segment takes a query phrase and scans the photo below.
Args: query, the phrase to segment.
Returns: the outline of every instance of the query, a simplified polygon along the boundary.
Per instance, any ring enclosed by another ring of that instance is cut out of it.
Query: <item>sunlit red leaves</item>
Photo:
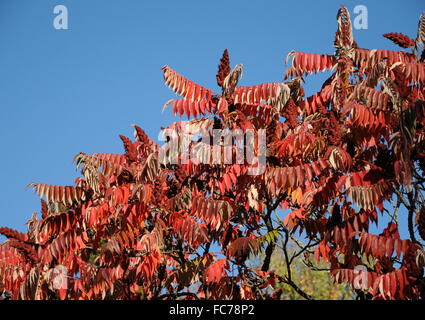
[[[287,85],[283,83],[264,83],[248,87],[244,86],[236,87],[232,97],[235,104],[248,104],[257,105],[263,103],[267,105],[276,106],[278,110],[282,109],[284,105],[285,105],[289,98],[289,89]]]
[[[366,105],[367,105],[377,110],[381,110],[383,111],[388,110],[388,104],[390,100],[390,96],[383,92],[379,90],[363,86],[356,86],[349,100],[355,99],[361,103],[364,101]]]
[[[89,240],[86,232],[78,229],[82,226],[80,222],[82,217],[77,213],[73,211],[54,213],[49,215],[41,221],[39,226],[38,241],[44,246],[39,248],[39,254],[44,263],[50,263],[53,257],[58,261],[62,261],[63,257],[70,252],[84,248],[86,247],[85,243]]]
[[[19,299],[20,292],[19,288],[23,281],[25,281],[26,276],[26,272],[30,270],[30,264],[24,256],[20,254],[16,248],[10,246],[10,242],[5,242],[0,245],[0,258],[2,262],[0,265],[0,276],[2,280],[1,286],[5,289],[10,291],[12,295],[11,299]]]
[[[356,127],[364,129],[367,136],[371,136],[380,137],[383,133],[383,131],[388,129],[388,126],[390,122],[390,114],[391,113],[379,110],[376,110],[354,102],[350,102],[344,105],[343,114],[350,114],[352,122]]]
[[[70,206],[74,204],[78,204],[85,200],[85,193],[83,189],[79,187],[67,186],[50,185],[46,184],[35,183],[31,183],[27,188],[33,186],[37,194],[41,197],[45,196],[47,201],[55,203],[60,203],[66,206]]]
[[[345,186],[348,192],[350,198],[358,207],[362,207],[367,210],[368,209],[372,210],[376,205],[380,205],[388,197],[388,193],[392,187],[392,183],[382,178],[381,172],[378,170],[369,170],[367,171],[352,172],[349,178],[346,179]]]
[[[137,225],[141,227],[145,226],[145,222],[150,216],[149,208],[147,204],[147,203],[140,200],[140,202],[135,202],[130,204],[126,207],[124,206],[125,210],[124,213],[129,223],[134,226]]]
[[[164,106],[163,110],[170,104],[172,104],[172,111],[174,115],[180,114],[178,115],[181,117],[185,114],[189,120],[191,116],[195,118],[204,116],[208,113],[212,113],[216,110],[216,105],[211,102],[213,101],[203,98],[195,101],[187,99],[174,99],[167,102]]]
[[[29,259],[26,261],[29,261],[33,263],[37,263],[39,259],[39,257],[33,245],[17,240],[13,239],[9,239],[8,242],[9,246],[14,248],[27,259]]]
[[[326,108],[329,103],[332,99],[333,95],[333,86],[334,85],[330,84],[325,86],[318,92],[311,96],[306,98],[305,100],[300,103],[300,107],[305,110],[307,115],[313,114],[317,112],[328,113]]]
[[[146,160],[146,161],[142,169],[142,170],[139,171],[138,175],[140,179],[141,180],[153,182],[157,175],[160,169],[160,164],[157,156],[155,153],[151,153]]]
[[[330,252],[330,248],[329,247],[325,242],[326,241],[321,241],[316,248],[314,252],[314,256],[317,262],[319,263],[320,261],[320,256],[325,264],[326,261],[328,261],[328,257]]]
[[[277,140],[274,147],[278,156],[285,157],[287,156],[290,157],[302,156],[304,159],[311,155],[314,150],[316,145],[321,143],[317,136],[312,131],[310,126],[299,126],[295,132],[290,133],[283,139]]]
[[[375,272],[361,269],[335,269],[331,271],[334,278],[337,283],[347,282],[351,285],[353,289],[359,289],[367,292],[369,291],[374,297],[374,299],[405,299],[408,291],[409,280],[407,276],[405,268],[401,268],[394,271],[380,275]]]
[[[42,216],[43,219],[47,216],[48,212],[49,212],[47,203],[42,198],[41,200],[41,208],[40,212]]]
[[[387,237],[385,236],[380,236],[368,233],[361,233],[359,237],[359,244],[363,251],[367,255],[371,255],[375,257],[382,258],[386,255],[391,258],[394,252],[399,259],[402,253],[404,254],[408,251],[411,244],[410,240],[402,240],[398,238]]]
[[[108,177],[119,174],[123,169],[125,167],[126,161],[125,155],[118,154],[100,153],[95,153],[91,155],[87,155],[84,153],[79,153],[74,157],[74,161],[78,169],[80,166],[89,165],[99,170],[104,175]]]
[[[100,224],[104,223],[105,219],[107,219],[110,214],[109,208],[108,204],[105,202],[101,204],[100,205],[88,207],[86,208],[84,217],[85,221],[88,225],[91,228],[98,224]]]
[[[414,56],[410,54],[400,51],[393,51],[381,49],[376,49],[370,51],[366,49],[354,49],[353,57],[353,61],[355,65],[359,67],[363,71],[386,58],[387,62],[387,66],[392,66],[396,63],[400,61],[403,68],[403,72],[406,76],[407,79],[415,84],[424,83],[425,79],[425,71],[423,62],[419,62],[415,61]]]
[[[41,238],[47,237],[53,235],[58,235],[59,233],[66,232],[75,228],[78,222],[75,211],[68,211],[66,212],[62,212],[50,214],[46,218],[42,220],[39,227]]]
[[[5,242],[1,244],[0,245],[0,256],[1,260],[4,265],[11,265],[9,266],[17,265],[22,262],[23,262],[23,260],[21,256],[20,257],[16,248],[10,245],[10,242]],[[4,270],[0,270],[3,271],[4,273]]]
[[[422,62],[413,63],[411,62],[406,62],[402,64],[403,69],[407,79],[415,84],[422,84],[422,86],[425,82],[425,64]]]
[[[105,194],[105,198],[109,200],[109,205],[113,207],[116,204],[126,204],[128,203],[131,196],[130,186],[128,185],[121,185],[123,186],[113,187],[108,189]]]
[[[305,218],[306,213],[304,208],[300,208],[292,211],[285,216],[284,223],[289,229],[290,231],[292,228],[294,223],[297,223],[293,221],[296,219],[300,219],[301,220]]]
[[[27,270],[26,276],[22,281],[20,284],[19,289],[19,298],[17,299],[38,299],[40,298],[39,291],[37,288],[43,280],[41,276],[37,267],[34,266]],[[61,295],[64,296],[64,294]]]
[[[249,176],[247,164],[235,164],[232,158],[241,153],[233,144],[231,155],[219,156],[221,163],[181,163],[189,153],[177,154],[178,164],[159,160],[159,146],[140,128],[134,125],[136,142],[122,136],[125,154],[78,154],[74,159],[84,175],[72,186],[31,184],[42,199],[42,220],[31,218],[26,235],[3,227],[0,232],[10,239],[0,246],[0,285],[13,292],[13,298],[33,299],[34,270],[46,270],[50,276],[56,264],[63,264],[70,272],[68,291],[44,290],[45,283],[40,286],[39,298],[74,299],[157,298],[166,291],[171,296],[184,288],[201,298],[259,298],[258,292],[275,288],[274,275],[249,268],[246,260],[277,241],[280,228],[286,228],[293,234],[297,231],[316,243],[315,258],[329,263],[337,282],[348,282],[357,290],[359,272],[352,268],[368,257],[367,284],[365,288],[375,299],[417,298],[419,288],[411,279],[420,279],[424,253],[412,241],[399,239],[397,226],[391,224],[379,236],[369,233],[369,222],[377,222],[376,205],[382,213],[384,200],[390,199],[394,187],[408,186],[414,177],[411,170],[413,161],[424,158],[422,126],[425,122],[423,99],[424,68],[413,53],[359,49],[353,38],[348,10],[343,7],[337,12],[338,28],[334,44],[336,52],[332,55],[291,52],[292,66],[284,75],[294,79],[286,83],[272,82],[249,86],[237,86],[242,73],[242,65],[237,65],[231,72],[227,49],[223,54],[216,79],[223,92],[217,94],[185,78],[167,66],[162,67],[165,83],[182,98],[167,101],[175,115],[197,118],[184,123],[173,123],[168,129],[189,128],[191,132],[209,132],[213,129],[267,130],[266,156],[267,168],[264,174]],[[332,74],[323,84],[319,92],[305,99],[302,76],[330,70]],[[263,232],[267,210],[288,209],[281,227],[276,220]],[[397,34],[386,35],[403,46],[413,41]],[[417,217],[418,233],[424,238],[422,211]],[[219,252],[210,251],[210,243],[217,243]],[[229,274],[233,267],[243,271],[236,276]],[[209,151],[204,153],[209,161],[217,154]],[[264,297],[279,297],[279,290],[272,295],[266,292]],[[256,287],[251,284],[252,279],[262,282]],[[401,269],[394,267],[400,261]]]
[[[229,170],[229,172],[224,173],[218,180],[217,178],[216,184],[220,190],[221,194],[226,194],[224,193],[230,190],[233,184],[234,186],[237,182],[237,174],[235,174],[235,172],[234,168],[231,169],[233,170]],[[232,167],[236,167],[236,166],[241,167],[237,164]]]
[[[292,67],[288,69],[285,73],[285,79],[290,78],[297,76],[301,76],[319,72],[320,71],[325,71],[331,69],[336,62],[334,56],[319,54],[298,52],[292,51],[288,55],[285,62],[286,63],[291,56],[293,56]]]
[[[144,233],[140,240],[136,245],[135,248],[141,251],[142,252],[151,252],[160,249],[163,243],[163,237],[166,230],[166,228],[165,224],[162,220],[158,219],[156,224],[152,231]]]
[[[273,107],[269,105],[257,104],[236,104],[235,106],[236,108],[238,113],[240,112],[246,116],[247,117],[254,117],[263,120],[265,125],[269,125],[271,122]],[[248,127],[250,123],[248,122],[244,124],[247,128]],[[296,105],[294,109],[296,113],[298,116],[298,112],[296,110]],[[283,109],[286,110],[286,108]]]
[[[380,205],[387,196],[387,192],[390,186],[384,181],[368,186],[351,186],[349,189],[349,195],[351,200],[358,206],[368,210],[372,210],[376,205]]]
[[[169,215],[169,223],[173,228],[178,236],[186,242],[195,248],[197,248],[200,244],[204,243],[209,242],[209,239],[207,229],[199,224],[196,220],[184,212],[174,212]]]
[[[135,128],[134,135],[136,142],[134,143],[136,146],[139,153],[142,158],[143,159],[147,159],[148,155],[157,150],[159,146],[156,142],[149,138],[149,137],[145,132],[145,131],[136,125],[132,124],[131,126]]]
[[[224,98],[220,98],[217,104],[218,113],[223,113],[227,111],[228,109],[228,105],[229,107],[228,101]]]
[[[44,263],[49,264],[52,260],[52,256],[60,264],[67,255],[75,250],[86,248],[85,241],[89,240],[85,232],[81,233],[77,233],[76,230],[71,230],[66,232],[62,232],[49,243],[45,245],[46,249],[41,251],[39,254]]]
[[[384,299],[405,299],[405,290],[408,290],[407,287],[409,285],[409,281],[404,268],[402,268],[395,271],[381,275],[373,282],[372,294],[376,295],[379,293],[380,297]]]
[[[223,226],[223,224],[229,220],[229,218],[233,216],[233,210],[231,206],[228,201],[222,200],[214,200],[206,198],[201,196],[193,197],[192,204],[192,214],[206,223],[211,226],[211,228],[217,231]]]
[[[114,254],[114,253],[119,254],[127,248],[131,248],[135,246],[136,236],[134,233],[133,228],[129,225],[127,225],[119,232],[113,235],[109,241],[102,246],[101,250],[101,254],[111,253]]]
[[[394,51],[383,49],[377,49],[371,50],[359,48],[353,49],[353,61],[362,71],[366,68],[378,63],[382,61],[384,58],[387,59],[387,65],[391,66],[397,62],[410,63],[415,61],[412,55],[401,51]]]
[[[303,197],[306,203],[312,203],[316,207],[327,206],[330,202],[330,201],[338,196],[342,190],[343,185],[346,177],[345,175],[335,174],[337,175],[331,175],[322,178],[321,183],[317,189],[313,189],[306,192]]]
[[[204,98],[208,102],[211,100],[212,94],[211,90],[205,88],[182,76],[166,65],[161,69],[164,73],[164,80],[166,85],[171,88],[174,92],[188,100],[195,101],[199,101]]]
[[[91,299],[100,299],[100,298],[104,299],[107,293],[113,291],[114,286],[116,280],[122,278],[124,271],[120,266],[113,268],[99,268],[92,281],[92,286],[90,289],[94,295]]]
[[[357,269],[356,270],[350,269],[333,269],[331,273],[336,283],[341,283],[345,282],[350,284],[354,289],[361,289],[367,292],[373,285],[373,283],[377,280],[378,276],[375,272],[365,270]]]
[[[208,284],[215,283],[219,284],[222,278],[222,277],[226,275],[226,270],[230,269],[229,268],[229,261],[225,258],[214,261],[205,270],[203,281]]]
[[[142,275],[143,280],[148,282],[152,280],[154,276],[155,272],[156,273],[162,258],[162,254],[159,250],[155,250],[151,252],[150,252],[144,256],[143,257],[141,263],[137,265],[136,273]]]
[[[266,181],[269,182],[272,193],[277,194],[281,189],[286,190],[289,188],[293,189],[297,187],[306,183],[306,180],[311,181],[315,177],[321,175],[323,171],[327,169],[328,165],[326,161],[322,159],[320,160],[305,164],[291,167],[271,168],[266,171]]]
[[[352,163],[352,159],[350,155],[343,149],[339,147],[333,147],[329,148],[325,156],[326,157],[327,157],[329,162],[331,166],[334,170],[339,170],[343,172],[350,170]]]

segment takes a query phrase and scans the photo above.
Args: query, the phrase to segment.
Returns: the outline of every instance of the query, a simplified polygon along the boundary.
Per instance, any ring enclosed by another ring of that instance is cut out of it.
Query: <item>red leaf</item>
[[[219,283],[225,273],[226,273],[225,270],[229,268],[228,261],[228,260],[224,258],[216,261],[210,264],[206,269],[204,275],[204,282],[211,283]]]
[[[400,258],[402,250],[402,244],[400,239],[395,239],[394,241],[394,245],[397,257]]]
[[[386,252],[389,258],[390,257],[391,257],[393,253],[394,248],[393,239],[391,238],[387,238],[386,243]]]

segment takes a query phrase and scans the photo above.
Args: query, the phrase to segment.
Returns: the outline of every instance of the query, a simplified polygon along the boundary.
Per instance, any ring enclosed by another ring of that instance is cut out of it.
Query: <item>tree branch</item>
[[[291,267],[291,262],[288,256],[287,248],[287,244],[289,239],[289,236],[288,231],[285,231],[285,240],[283,248],[284,255],[287,269],[287,275],[285,279],[280,279],[281,277],[278,276],[281,281],[288,284],[289,285],[299,294],[304,298],[308,300],[313,300],[313,298],[296,285],[292,280]]]
[[[190,292],[183,292],[179,293],[171,293],[163,294],[156,299],[161,300],[165,298],[169,298],[176,299],[179,297],[185,296],[189,296],[195,298],[195,300],[200,300],[198,296],[194,293]]]
[[[416,239],[414,232],[413,221],[414,205],[415,202],[413,196],[413,191],[410,191],[408,194],[409,203],[410,205],[408,209],[408,228],[410,237],[412,242],[417,243],[419,242]]]

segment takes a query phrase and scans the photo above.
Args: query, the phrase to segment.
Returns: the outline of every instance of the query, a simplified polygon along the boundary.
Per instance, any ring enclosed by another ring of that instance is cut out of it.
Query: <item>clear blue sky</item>
[[[31,182],[65,185],[72,185],[78,174],[71,160],[79,152],[91,153],[98,152],[119,153],[123,151],[119,133],[132,138],[132,123],[139,125],[154,139],[158,138],[159,129],[175,120],[170,109],[161,114],[162,105],[175,95],[164,85],[160,68],[166,64],[193,80],[212,89],[217,90],[215,77],[219,60],[224,49],[228,47],[232,67],[239,63],[244,63],[243,85],[283,80],[285,56],[293,49],[306,52],[333,53],[332,43],[337,26],[336,13],[341,4],[347,6],[354,20],[353,7],[362,4],[368,8],[368,30],[354,30],[354,36],[360,47],[396,49],[392,43],[380,35],[389,32],[401,32],[415,38],[419,14],[425,10],[425,1],[415,1],[209,1],[63,0],[0,0],[0,128],[1,146],[0,169],[0,226],[9,226],[25,232],[24,224],[40,206],[39,197],[24,188]],[[55,30],[53,7],[64,4],[68,9],[69,30]],[[307,79],[307,92],[311,93],[320,88],[322,77]]]

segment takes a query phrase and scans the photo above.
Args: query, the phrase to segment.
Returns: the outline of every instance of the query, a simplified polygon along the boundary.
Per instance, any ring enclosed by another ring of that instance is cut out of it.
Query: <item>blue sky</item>
[[[185,76],[213,90],[217,89],[215,77],[219,60],[224,49],[229,48],[231,67],[240,63],[244,63],[243,85],[283,80],[285,56],[292,50],[321,53],[333,53],[332,43],[337,26],[336,13],[341,4],[346,6],[354,19],[353,9],[357,5],[365,5],[368,10],[368,30],[354,30],[354,37],[360,47],[372,48],[398,49],[381,34],[389,32],[401,32],[415,38],[418,19],[425,6],[424,1],[299,1],[201,1],[71,0],[0,0],[0,106],[1,110],[0,123],[1,150],[0,165],[0,226],[9,226],[21,231],[27,230],[24,224],[40,206],[39,198],[31,191],[24,188],[31,182],[65,185],[72,185],[78,174],[71,160],[79,152],[91,153],[98,152],[119,153],[123,151],[119,133],[132,138],[132,123],[139,125],[153,138],[157,139],[160,128],[176,120],[169,109],[161,113],[164,103],[175,96],[163,83],[160,68],[166,64]],[[55,30],[53,7],[64,4],[68,10],[68,30]],[[307,78],[306,93],[312,93],[320,88],[324,76]]]

